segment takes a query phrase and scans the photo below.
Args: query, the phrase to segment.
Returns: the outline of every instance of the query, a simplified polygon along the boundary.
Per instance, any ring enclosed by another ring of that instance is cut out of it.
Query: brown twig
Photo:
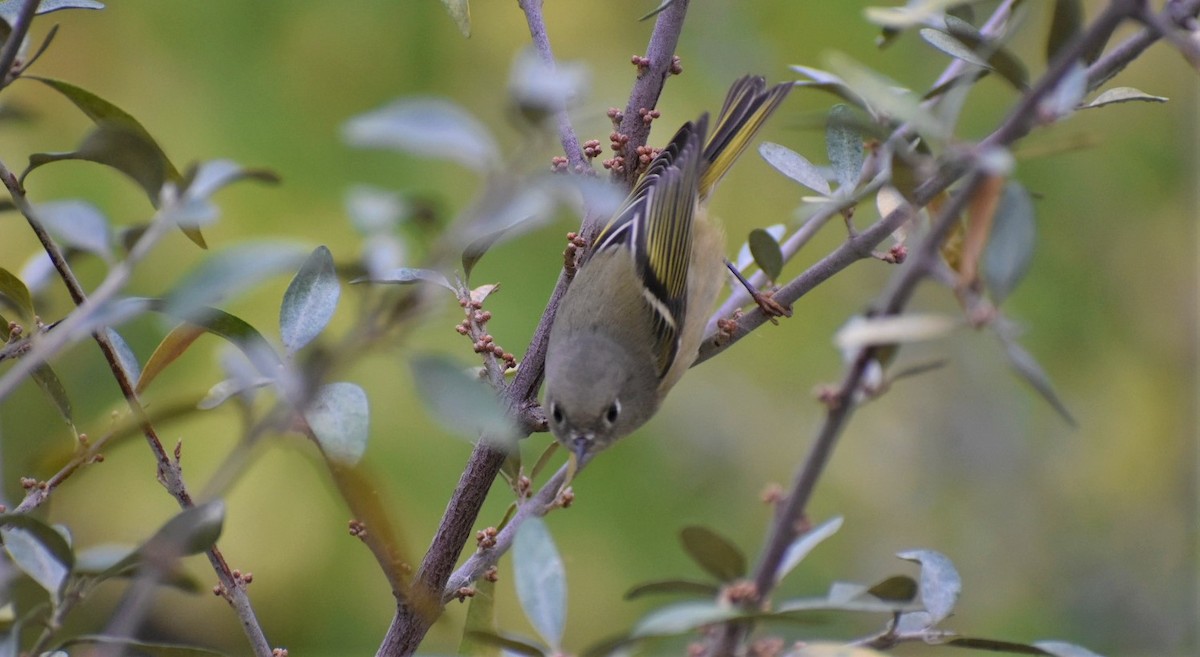
[[[785,551],[799,534],[811,495],[856,404],[856,396],[868,367],[877,357],[878,347],[864,347],[855,355],[836,391],[827,399],[828,411],[809,453],[798,470],[791,489],[778,508],[754,572],[756,594],[750,605],[761,605],[771,596]],[[970,162],[950,161],[943,166],[938,176],[922,185],[916,192],[918,205],[923,205],[966,173],[970,174],[968,181],[943,209],[905,268],[897,271],[884,294],[875,305],[873,315],[896,315],[906,306],[918,284],[926,277],[939,256],[939,249],[976,189],[991,174],[975,168]],[[1085,34],[1070,45],[1038,82],[1017,104],[994,132],[974,149],[974,153],[985,153],[994,148],[1004,148],[1026,135],[1037,123],[1037,110],[1042,99],[1052,92],[1082,54],[1103,42],[1117,25],[1137,12],[1137,1],[1115,0],[1094,22]],[[708,655],[730,655],[749,628],[744,624],[728,624],[710,640]],[[859,235],[872,230],[881,241],[890,231],[888,225],[905,212],[901,208]],[[861,250],[865,243],[854,248],[863,257]],[[849,242],[837,251],[847,251]]]
[[[518,4],[525,15],[535,49],[543,63],[553,69],[557,64],[552,51],[542,13],[543,0],[519,0]],[[579,172],[590,169],[588,161],[584,156],[577,136],[573,128],[567,110],[563,108],[556,111],[556,120],[558,127],[560,141],[572,172]]]
[[[130,411],[136,419],[157,463],[157,478],[184,510],[195,505],[183,479],[178,461],[174,460],[165,448],[139,399],[133,382],[121,363],[116,349],[104,329],[100,327],[92,331],[92,336],[98,345],[123,396]],[[95,298],[91,304],[60,249],[47,232],[13,173],[0,161],[0,179],[7,188],[15,206],[24,216],[45,250],[75,304],[77,316],[86,317],[88,308],[95,308]],[[210,564],[229,593],[228,599],[237,614],[252,648],[259,657],[270,657],[271,649],[243,588],[236,582],[228,565],[219,549],[214,545],[207,553]],[[105,297],[115,295],[127,279],[133,264],[147,251],[169,222],[160,219],[144,234],[130,254],[120,272],[114,272],[104,281]],[[49,357],[53,350],[40,351],[40,343],[7,374],[12,375],[22,366],[30,368]],[[69,325],[73,317],[66,320],[47,336],[63,335],[61,345],[65,345],[70,337]]]

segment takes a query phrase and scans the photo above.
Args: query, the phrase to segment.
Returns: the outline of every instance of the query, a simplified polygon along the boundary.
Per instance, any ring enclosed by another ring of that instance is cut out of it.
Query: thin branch
[[[142,236],[124,261],[115,266],[92,297],[88,298],[57,244],[49,236],[14,174],[0,161],[0,179],[8,189],[14,204],[24,216],[46,251],[76,306],[74,313],[36,344],[0,381],[0,399],[7,394],[2,383],[21,380],[27,372],[69,343],[75,328],[82,328],[90,321],[95,310],[115,297],[129,279],[133,267],[174,223],[167,212],[162,212]],[[195,506],[183,479],[179,463],[168,454],[138,397],[134,383],[121,363],[117,350],[102,327],[96,327],[92,333],[112,373],[156,460],[159,480],[182,508]],[[271,650],[242,585],[233,578],[232,572],[219,549],[215,545],[206,553],[211,565],[228,592],[227,599],[237,614],[252,648],[259,657],[270,657]]]
[[[655,108],[670,70],[690,0],[676,0],[658,14],[653,32],[648,44],[645,57],[649,62],[647,67],[639,67],[638,77],[634,84],[620,124],[619,132],[628,139],[621,154],[625,163],[624,170],[613,174],[623,179],[626,185],[632,186],[637,176],[637,148],[646,144],[650,130],[650,124],[643,119],[639,110],[651,110]]]
[[[856,396],[868,367],[878,357],[879,347],[864,347],[854,358],[837,390],[827,401],[829,408],[824,422],[808,454],[797,473],[790,491],[777,510],[754,573],[755,603],[760,604],[769,598],[775,586],[778,570],[788,547],[800,533],[812,493],[857,402]],[[940,247],[979,186],[991,175],[973,167],[964,170],[964,162],[949,161],[942,166],[938,176],[922,185],[916,192],[918,204],[922,206],[966,172],[971,172],[968,182],[945,206],[905,267],[897,271],[884,294],[875,306],[873,314],[894,315],[903,310],[917,287],[938,260]],[[1116,0],[1096,19],[1085,34],[1068,47],[1038,82],[1018,103],[995,131],[975,147],[974,153],[985,153],[990,149],[1007,147],[1027,134],[1036,124],[1038,106],[1056,87],[1083,53],[1101,44],[1123,20],[1136,14],[1137,2]],[[748,628],[743,624],[727,624],[710,642],[708,655],[730,655]],[[869,231],[881,240],[886,234],[885,225],[905,210],[895,211],[856,238],[861,238]],[[798,278],[784,287],[810,287]],[[846,251],[853,239],[836,251]]]
[[[10,77],[16,58],[28,32],[37,9],[41,0],[25,0],[19,11],[15,20],[11,26],[11,31],[0,52],[0,89],[4,88],[14,80]]]
[[[563,465],[534,495],[520,504],[517,511],[504,527],[496,534],[494,546],[479,549],[450,576],[442,595],[442,604],[446,604],[457,597],[457,592],[462,588],[470,585],[483,575],[486,570],[497,563],[502,555],[510,548],[520,527],[527,518],[534,517],[542,517],[552,510],[560,507],[559,494],[568,474],[568,465]]]
[[[539,56],[546,65],[552,69],[557,66],[550,44],[542,13],[543,0],[519,0],[518,3],[525,15],[533,43]],[[588,161],[584,156],[577,137],[565,108],[556,111],[556,121],[558,125],[559,137],[570,166],[571,171],[583,171],[590,168]]]

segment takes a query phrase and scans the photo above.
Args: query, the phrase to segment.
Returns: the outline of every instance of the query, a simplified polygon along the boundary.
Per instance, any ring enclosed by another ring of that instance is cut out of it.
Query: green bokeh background
[[[1080,425],[1071,429],[1009,372],[998,343],[985,333],[965,332],[902,352],[906,364],[948,357],[946,368],[903,383],[856,414],[813,500],[812,519],[845,515],[844,529],[811,556],[776,597],[822,592],[834,580],[874,581],[913,568],[892,555],[916,546],[952,557],[964,577],[964,593],[950,626],[969,634],[1017,640],[1062,639],[1111,655],[1195,655],[1197,609],[1195,72],[1172,50],[1159,45],[1115,81],[1172,99],[1167,105],[1127,104],[1081,113],[1022,142],[1016,176],[1036,195],[1040,241],[1030,276],[1005,306],[1028,330],[1023,342],[1048,371]],[[83,85],[137,116],[178,164],[218,157],[275,169],[285,181],[277,189],[243,185],[221,193],[222,221],[205,233],[214,250],[255,238],[329,245],[338,261],[353,261],[360,245],[342,205],[348,187],[365,182],[425,199],[446,218],[465,207],[482,184],[454,164],[346,147],[338,137],[344,120],[401,96],[452,98],[487,124],[510,153],[526,139],[505,110],[508,66],[529,38],[515,2],[473,2],[473,35],[464,40],[437,1],[358,0],[354,3],[124,0],[101,12],[61,12],[37,20],[36,36],[59,22],[60,33],[36,72]],[[799,301],[794,319],[761,330],[689,375],[650,425],[597,461],[576,484],[575,507],[549,518],[569,576],[568,647],[577,650],[630,624],[661,600],[621,601],[624,590],[649,578],[701,575],[678,548],[678,529],[696,523],[716,528],[753,556],[761,545],[771,511],[758,498],[768,482],[787,483],[822,418],[811,391],[841,376],[832,333],[876,296],[893,268],[873,261],[858,264]],[[348,516],[312,446],[287,435],[260,447],[227,497],[228,518],[221,546],[233,566],[255,574],[250,593],[271,642],[300,655],[372,654],[392,614],[392,596],[368,552],[345,531]],[[670,80],[660,105],[666,127],[717,107],[730,80],[748,71],[789,80],[789,63],[821,67],[826,53],[839,50],[918,89],[936,77],[946,59],[911,34],[881,52],[860,12],[869,2],[694,2],[679,48],[686,73]],[[459,309],[447,298],[411,343],[360,363],[341,376],[366,388],[373,407],[370,462],[414,560],[421,556],[470,449],[431,422],[414,395],[405,355],[436,349],[473,364],[469,346],[452,331]],[[628,56],[644,51],[652,23],[635,21],[657,2],[552,2],[544,8],[556,55],[591,70],[590,95],[573,116],[580,137],[607,140],[609,106],[623,105],[634,73]],[[56,491],[47,517],[71,527],[77,546],[142,540],[177,509],[155,480],[153,459],[143,444],[131,439]],[[556,277],[570,215],[554,225],[495,248],[472,277],[504,286],[489,302],[496,340],[520,355]],[[47,477],[71,439],[50,405],[31,384],[0,404],[5,496],[19,501],[19,476]],[[750,228],[790,220],[804,193],[751,152],[728,177],[713,202],[726,223],[731,254]],[[34,83],[20,81],[3,95],[33,114],[32,120],[0,126],[0,160],[19,169],[30,152],[69,150],[89,125],[63,98]],[[116,173],[85,163],[63,163],[37,171],[27,183],[34,201],[85,197],[122,225],[149,217],[144,195]],[[158,634],[247,653],[235,616],[219,598],[164,591],[149,626]],[[182,441],[186,479],[199,492],[240,435],[236,413],[223,408],[159,427],[165,441]],[[84,344],[56,360],[85,432],[102,433],[120,397],[93,345]],[[203,393],[220,378],[217,340],[206,337],[156,383],[145,399],[152,407]],[[802,89],[793,94],[763,135],[822,162],[823,136],[809,127],[835,100]],[[131,292],[155,296],[208,255],[174,234],[139,269]],[[988,78],[970,99],[961,136],[983,137],[1015,99],[1004,82]],[[280,277],[226,306],[275,337],[278,302],[288,281]],[[0,266],[16,271],[37,246],[19,215],[0,216]],[[1015,48],[1039,71],[1050,2],[1030,2]],[[878,629],[881,619],[833,618],[788,637],[856,637]],[[454,649],[463,610],[454,603],[426,641],[428,652]],[[143,362],[166,329],[158,321],[138,321],[123,331]],[[798,272],[837,245],[845,234],[831,224],[786,271]],[[500,626],[530,634],[502,567]],[[82,607],[80,629],[100,624],[121,590],[112,584]],[[947,291],[927,285],[913,308],[954,313],[957,307]],[[548,139],[512,165],[531,172],[547,166],[556,146]],[[478,526],[497,523],[511,498],[502,486],[494,490]],[[67,312],[66,295],[54,289],[38,308],[49,321]],[[351,290],[330,332],[346,332],[359,291]],[[80,261],[80,275],[92,286],[104,275],[100,263]],[[187,564],[204,583],[216,581],[202,558]],[[549,438],[529,438],[525,453],[538,454]]]

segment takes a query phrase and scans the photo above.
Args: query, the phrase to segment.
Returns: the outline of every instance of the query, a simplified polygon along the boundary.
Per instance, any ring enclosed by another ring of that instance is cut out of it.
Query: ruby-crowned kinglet
[[[723,233],[705,214],[705,199],[791,88],[790,83],[767,88],[764,78],[747,76],[733,83],[712,133],[706,143],[708,114],[684,125],[648,167],[613,218],[597,234],[590,257],[579,269],[558,307],[547,348],[545,405],[553,434],[583,464],[596,453],[641,426],[655,413],[664,397],[696,359],[706,321],[723,281]]]

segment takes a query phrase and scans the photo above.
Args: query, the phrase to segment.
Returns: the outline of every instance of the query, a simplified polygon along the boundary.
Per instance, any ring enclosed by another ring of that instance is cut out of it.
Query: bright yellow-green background
[[[855,416],[814,499],[812,518],[845,515],[845,527],[794,574],[778,596],[821,593],[834,579],[868,582],[912,568],[891,555],[920,546],[949,554],[964,576],[964,593],[951,627],[970,634],[1017,640],[1063,639],[1112,655],[1194,655],[1196,613],[1194,75],[1179,55],[1159,46],[1116,81],[1172,98],[1167,105],[1127,104],[1081,114],[1026,141],[1017,174],[1036,196],[1041,241],[1028,279],[1005,307],[1029,329],[1023,341],[1045,366],[1080,425],[1073,431],[1010,374],[994,338],[969,332],[904,352],[905,363],[948,357],[944,369],[903,383]],[[245,185],[222,193],[223,220],[206,232],[214,250],[252,238],[284,238],[329,246],[340,262],[356,258],[359,246],[341,205],[347,187],[363,181],[427,198],[447,217],[466,205],[480,181],[452,164],[345,147],[338,137],[343,120],[401,96],[434,95],[452,98],[486,123],[507,149],[523,140],[503,110],[508,64],[529,39],[516,3],[476,0],[472,38],[463,40],[437,1],[282,2],[125,0],[102,12],[62,12],[38,19],[36,35],[61,22],[58,39],[37,70],[90,88],[138,117],[178,163],[221,156],[277,170],[285,181],[278,189]],[[649,426],[598,460],[578,482],[575,508],[549,518],[570,578],[568,645],[572,650],[626,627],[660,599],[623,603],[622,592],[646,579],[701,574],[682,557],[675,534],[687,523],[709,524],[755,555],[770,514],[757,498],[767,482],[788,482],[821,417],[810,391],[841,374],[831,334],[875,297],[892,268],[864,261],[801,300],[792,319],[760,331],[690,375]],[[348,517],[311,445],[283,436],[258,451],[230,495],[222,548],[235,567],[255,573],[251,596],[272,643],[304,655],[372,654],[392,613],[391,595],[367,551],[345,533]],[[686,73],[670,81],[661,104],[667,127],[715,106],[730,80],[747,71],[787,80],[789,63],[821,67],[825,52],[842,51],[919,89],[934,79],[945,58],[911,35],[880,53],[858,2],[694,2],[679,50]],[[433,425],[415,399],[402,348],[360,363],[344,376],[367,389],[373,412],[369,461],[415,558],[422,553],[470,448]],[[48,518],[69,525],[79,546],[142,540],[177,509],[154,479],[154,462],[140,441],[130,440],[56,492]],[[549,1],[545,12],[558,57],[584,63],[592,73],[591,95],[573,116],[581,137],[606,139],[608,106],[623,105],[633,75],[628,56],[642,51],[651,26],[635,19],[658,3]],[[493,250],[473,277],[504,284],[490,302],[497,341],[520,353],[553,283],[569,218]],[[65,450],[70,438],[43,397],[29,384],[0,407],[6,496],[18,501],[17,477],[50,475],[46,454]],[[804,193],[750,153],[727,180],[714,202],[728,226],[731,253],[749,228],[789,220]],[[30,152],[69,149],[87,129],[86,119],[44,87],[23,81],[3,95],[35,113],[33,121],[0,126],[0,159],[18,169]],[[28,187],[34,200],[86,197],[122,225],[150,215],[141,193],[117,174],[93,165],[67,162],[32,174]],[[247,652],[233,615],[218,598],[164,591],[151,622],[153,633]],[[198,492],[239,435],[236,414],[224,408],[160,427],[166,441],[183,440],[184,474]],[[55,363],[76,403],[82,429],[101,434],[118,396],[92,345],[82,345]],[[822,135],[805,128],[834,102],[831,96],[801,89],[779,112],[764,136],[824,162]],[[214,338],[206,338],[145,395],[151,406],[200,394],[219,378]],[[133,292],[156,295],[206,255],[175,234],[139,270]],[[970,100],[962,136],[984,136],[1015,98],[1005,83],[989,78]],[[278,278],[227,306],[274,337],[285,278]],[[447,351],[472,364],[468,346],[451,331],[458,308],[447,300],[410,349]],[[36,246],[18,215],[0,216],[0,265],[15,271]],[[1039,72],[1049,2],[1030,2],[1017,48]],[[851,638],[873,631],[882,620],[833,618],[793,636]],[[427,640],[428,651],[452,651],[463,613],[456,604]],[[145,320],[125,330],[143,361],[164,331],[163,324]],[[844,234],[832,224],[787,271],[796,272],[837,244]],[[501,626],[529,634],[502,569]],[[930,288],[919,294],[915,308],[955,312],[947,291]],[[120,590],[112,585],[83,607],[94,629]],[[331,333],[344,333],[353,319],[357,292],[347,291]],[[509,498],[497,488],[479,524],[495,524]],[[536,170],[556,153],[550,141],[517,167]],[[47,320],[65,313],[64,295],[55,291],[41,308]],[[82,262],[80,275],[93,284],[103,273],[96,262]],[[190,566],[205,583],[215,578],[198,557]],[[536,454],[548,439],[536,435],[526,449]],[[1060,152],[1082,138],[1092,147]]]

